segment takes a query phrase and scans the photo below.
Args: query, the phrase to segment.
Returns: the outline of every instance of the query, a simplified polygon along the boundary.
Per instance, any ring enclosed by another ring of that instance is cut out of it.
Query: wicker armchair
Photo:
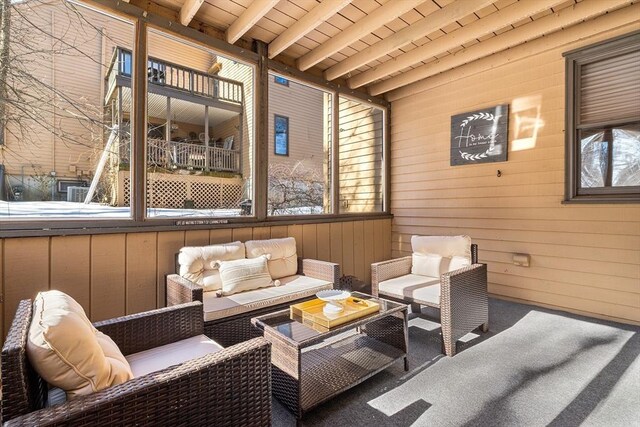
[[[5,426],[23,425],[42,426],[84,426],[165,425],[268,426],[271,422],[270,344],[265,340],[256,339],[159,371],[138,377],[119,385],[46,408],[47,385],[31,366],[26,355],[26,343],[32,316],[32,301],[22,300],[3,346],[1,364],[2,396],[2,421]],[[203,333],[202,307],[198,302],[179,306],[155,310],[96,323],[95,328],[111,336],[125,356],[198,335]]]
[[[264,314],[287,308],[291,305],[315,297],[310,295],[299,299],[288,301],[282,304],[264,306],[244,313],[204,322],[205,334],[224,346],[230,346],[262,335],[251,323],[251,318]],[[203,302],[203,287],[188,280],[177,274],[169,274],[166,279],[167,306],[195,301]],[[338,283],[340,276],[340,265],[334,263],[310,259],[299,259],[297,274],[327,281],[334,284]]]
[[[408,256],[372,264],[372,295],[405,302],[415,305],[424,305],[440,309],[443,347],[446,356],[454,356],[456,352],[456,341],[478,327],[483,332],[488,332],[487,264],[479,264],[477,256],[477,245],[471,244],[471,259],[472,265],[450,272],[441,275],[439,284],[427,286],[433,288],[431,294],[439,292],[439,298],[433,299],[420,298],[417,288],[406,293],[400,298],[396,295],[388,294],[380,290],[380,283],[396,278],[410,274],[412,267],[412,257]]]

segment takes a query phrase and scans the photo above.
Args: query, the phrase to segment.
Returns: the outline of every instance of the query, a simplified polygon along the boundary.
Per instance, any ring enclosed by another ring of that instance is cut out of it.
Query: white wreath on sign
[[[462,135],[464,127],[470,122],[479,119],[490,121],[494,121],[495,117],[493,113],[480,112],[467,117],[460,125]],[[495,148],[492,144],[491,147],[484,152],[483,153],[473,154],[467,152],[459,151],[460,154],[463,159],[471,161],[476,161],[488,157]]]

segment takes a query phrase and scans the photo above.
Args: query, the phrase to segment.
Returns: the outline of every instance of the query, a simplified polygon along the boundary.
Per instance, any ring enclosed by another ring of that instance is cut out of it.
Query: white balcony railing
[[[207,171],[219,171],[237,173],[241,173],[240,166],[240,154],[239,150],[214,147],[207,147],[203,145],[182,142],[170,141],[149,138],[147,141],[147,164],[150,166],[158,166],[167,169],[191,169]],[[130,150],[129,138],[123,138],[119,146],[120,162],[125,163],[129,163],[128,154]]]

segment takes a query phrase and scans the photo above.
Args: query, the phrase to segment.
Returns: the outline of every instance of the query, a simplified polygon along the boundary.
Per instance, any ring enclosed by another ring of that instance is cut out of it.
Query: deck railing
[[[239,104],[243,103],[243,83],[213,75],[154,58],[148,57],[147,74],[149,83],[179,90],[195,95],[213,98],[230,103]],[[113,56],[112,62],[107,74],[107,95],[115,88],[116,76],[131,77],[132,69],[132,52],[126,49],[117,48]]]
[[[161,167],[167,169],[194,169],[208,171],[223,171],[227,172],[240,173],[240,154],[239,150],[219,148],[220,147],[207,147],[203,145],[149,138],[147,141],[147,164]],[[121,146],[121,152],[128,153],[128,142],[122,141],[126,146]]]

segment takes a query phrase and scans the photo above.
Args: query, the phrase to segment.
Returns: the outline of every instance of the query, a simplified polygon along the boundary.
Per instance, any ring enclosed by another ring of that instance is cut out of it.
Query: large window
[[[175,30],[164,22],[133,17],[128,20],[74,0],[9,2],[10,37],[0,39],[0,56],[6,67],[0,67],[0,186],[0,226],[1,230],[43,229],[46,234],[72,228],[201,225],[229,222],[252,215],[259,220],[281,216],[378,213],[384,211],[384,149],[386,110],[374,101],[364,101],[356,94],[343,95],[340,87],[305,74],[291,74],[276,64],[268,62],[268,111],[255,105],[257,68],[262,66],[260,56],[228,45],[228,49],[203,34],[188,40],[189,29]],[[624,123],[624,128],[609,129],[612,136],[637,134],[636,123]],[[607,147],[617,163],[622,145],[615,142]],[[610,182],[620,182],[624,173],[613,171]],[[259,111],[265,122],[255,123],[254,110]],[[257,156],[261,168],[254,168]]]
[[[269,114],[273,119],[269,125],[268,207],[267,212],[270,216],[316,214],[331,213],[331,190],[330,157],[332,136],[331,117],[333,97],[331,93],[291,80],[288,86],[276,83],[276,74],[269,81]]]
[[[120,203],[117,190],[120,166],[130,158],[129,145],[122,142],[129,139],[130,123],[116,120],[123,110],[130,110],[130,97],[114,102],[115,75],[119,69],[132,78],[131,53],[134,34],[132,23],[80,5],[62,1],[31,1],[27,2],[10,2],[5,17],[9,17],[10,37],[0,42],[0,49],[8,67],[0,67],[0,176],[0,220],[34,220],[98,218],[131,218],[130,206]],[[119,46],[127,49],[128,55],[118,55]],[[129,179],[128,168],[119,178]]]
[[[567,105],[568,113],[566,154],[567,162],[566,199],[572,201],[607,202],[640,202],[640,34],[636,33],[566,54],[567,60]]]
[[[147,217],[231,217],[252,214],[252,182],[253,170],[250,155],[253,150],[253,102],[251,91],[253,84],[253,67],[201,47],[150,29],[148,33],[147,156],[146,183]]]

